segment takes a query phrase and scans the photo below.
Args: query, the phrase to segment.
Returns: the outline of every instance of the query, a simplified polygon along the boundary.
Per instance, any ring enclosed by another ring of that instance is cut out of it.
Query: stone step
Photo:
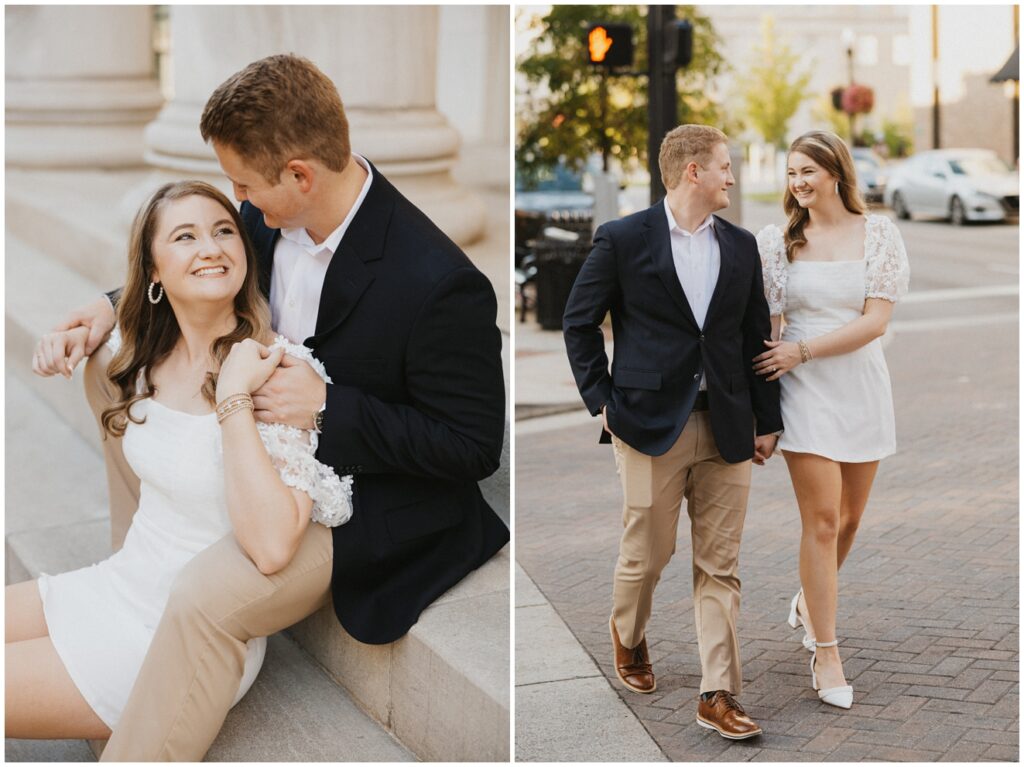
[[[30,247],[51,257],[58,263],[107,291],[122,284],[127,270],[127,243],[132,212],[121,210],[119,202],[128,191],[145,179],[145,171],[83,171],[70,173],[58,171],[23,171],[9,169],[6,178],[5,206],[7,232],[14,235]],[[76,307],[54,304],[54,309],[61,313]]]
[[[26,383],[56,411],[57,415],[98,451],[99,447],[98,427],[86,400],[80,380],[83,364],[79,364],[70,382],[59,375],[45,380],[33,374],[31,368],[33,354],[40,339],[71,310],[95,300],[101,293],[96,285],[43,252],[31,247],[9,231],[5,238],[6,270],[6,307],[5,314],[7,367]]]
[[[417,758],[354,703],[350,696],[340,687],[293,641],[281,633],[270,638],[264,667],[253,686],[240,703],[231,710],[218,737],[204,759],[209,762],[412,762]],[[5,743],[5,761],[96,761],[104,742],[63,741],[51,742],[7,739]]]

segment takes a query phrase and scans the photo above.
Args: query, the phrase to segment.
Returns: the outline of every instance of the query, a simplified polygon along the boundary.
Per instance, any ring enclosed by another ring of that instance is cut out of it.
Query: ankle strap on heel
[[[814,643],[816,647],[830,647],[837,646],[839,642],[838,638],[829,642],[821,642],[815,641]]]

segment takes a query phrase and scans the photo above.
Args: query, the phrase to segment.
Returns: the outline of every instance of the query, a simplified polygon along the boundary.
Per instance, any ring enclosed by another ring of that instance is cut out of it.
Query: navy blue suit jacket
[[[302,340],[325,365],[331,379],[318,458],[341,474],[354,474],[354,514],[347,524],[334,528],[333,601],[338,620],[353,637],[365,643],[389,643],[405,634],[427,605],[502,548],[509,539],[509,530],[482,497],[477,482],[498,469],[505,422],[505,398],[495,294],[488,280],[449,239],[374,168],[371,187],[334,254],[325,277],[314,335]],[[281,230],[266,228],[261,211],[244,202],[240,213],[259,257],[261,288],[269,296],[274,249]]]
[[[770,339],[770,319],[763,286],[760,259],[753,234],[715,216],[715,225],[721,256],[721,269],[702,329],[698,326],[675,271],[664,204],[661,200],[651,208],[605,224],[595,232],[593,247],[574,284],[564,316],[564,338],[575,379],[588,410],[596,416],[606,404],[608,424],[613,433],[638,451],[653,456],[663,455],[676,442],[693,408],[702,374],[706,375],[712,431],[721,457],[731,464],[753,458],[754,437],[782,429],[778,382],[767,382],[752,371],[753,357],[766,350],[762,340]],[[600,325],[610,310],[615,353],[610,369]]]

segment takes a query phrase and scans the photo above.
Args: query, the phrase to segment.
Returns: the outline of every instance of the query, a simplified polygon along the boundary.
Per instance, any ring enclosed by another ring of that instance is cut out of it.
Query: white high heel
[[[798,613],[798,601],[803,592],[801,587],[791,602],[791,607],[788,619],[788,624],[795,629],[798,625],[803,627],[805,632],[801,641],[804,647],[809,651],[814,652],[815,639],[810,636],[802,620],[802,616]]]
[[[835,687],[822,690],[818,688],[815,669],[816,653],[816,647],[832,647],[838,645],[838,640],[823,643],[814,641],[815,648],[813,652],[810,664],[812,679],[812,688],[816,690],[820,700],[829,705],[845,709],[850,709],[853,701],[853,687],[849,685]]]

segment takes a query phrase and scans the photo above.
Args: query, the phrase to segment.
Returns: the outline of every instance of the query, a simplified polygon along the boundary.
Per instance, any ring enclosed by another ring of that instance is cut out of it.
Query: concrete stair
[[[260,679],[231,715],[207,759],[211,761],[507,761],[509,757],[510,560],[506,549],[439,599],[402,640],[383,647],[359,644],[341,629],[329,607],[273,639]],[[9,173],[7,177],[7,305],[6,579],[9,584],[47,572],[60,572],[97,561],[110,554],[105,479],[97,429],[78,380],[41,379],[31,374],[31,354],[38,339],[70,309],[94,300],[101,291],[121,283],[126,224],[115,202],[139,178],[139,173]],[[8,740],[5,750],[9,761],[88,761],[81,741],[58,741],[43,745]],[[482,485],[485,496],[508,523],[509,449],[507,433],[501,471]]]

